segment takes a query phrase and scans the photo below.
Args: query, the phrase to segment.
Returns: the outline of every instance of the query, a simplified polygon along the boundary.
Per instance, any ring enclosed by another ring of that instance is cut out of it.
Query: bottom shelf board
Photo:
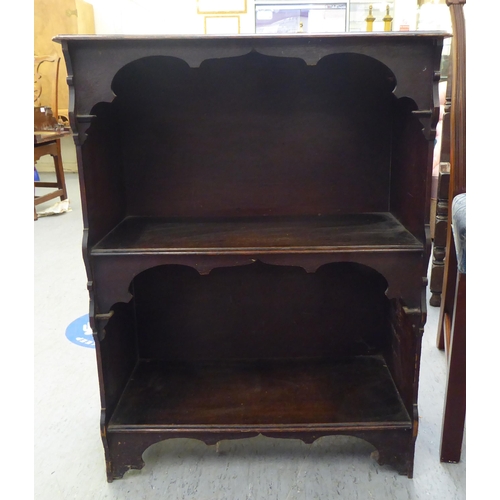
[[[232,428],[263,431],[276,429],[285,430],[302,426],[320,429],[325,426],[340,430],[344,428],[411,428],[412,423],[383,358],[379,356],[360,356],[344,360],[294,360],[179,362],[140,359],[127,385],[108,426],[109,431],[138,432],[174,429]]]

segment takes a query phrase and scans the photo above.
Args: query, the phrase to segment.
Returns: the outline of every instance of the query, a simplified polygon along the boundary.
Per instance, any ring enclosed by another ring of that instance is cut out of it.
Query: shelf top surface
[[[407,32],[358,32],[336,33],[304,33],[282,34],[266,34],[254,33],[234,35],[234,34],[207,35],[195,34],[174,35],[160,34],[119,34],[105,35],[101,34],[91,35],[89,34],[83,35],[61,34],[54,37],[53,41],[60,43],[64,41],[139,41],[143,40],[147,41],[158,40],[198,40],[221,39],[231,40],[244,39],[293,39],[298,40],[303,39],[336,38],[340,39],[373,38],[383,39],[388,38],[445,38],[453,35],[445,31],[409,31]]]
[[[329,252],[355,250],[384,250],[421,251],[424,245],[389,213],[366,213],[338,215],[303,217],[256,217],[192,219],[167,219],[143,217],[129,217],[125,219],[92,248],[92,254],[182,253],[205,252],[228,253],[255,252],[259,253],[288,252]]]

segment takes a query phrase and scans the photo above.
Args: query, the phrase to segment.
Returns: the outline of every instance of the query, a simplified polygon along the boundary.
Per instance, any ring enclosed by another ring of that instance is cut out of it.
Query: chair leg
[[[59,189],[62,189],[63,192],[60,197],[61,201],[67,199],[67,191],[65,181],[64,171],[63,167],[61,149],[60,140],[57,140],[56,143],[57,152],[57,156],[53,156],[54,163],[57,182]]]
[[[437,347],[440,351],[445,349],[444,337],[445,331],[444,333],[445,328],[444,323],[444,317],[443,319],[443,323],[440,322],[438,325],[438,333],[436,343]],[[443,297],[442,295],[441,299],[442,301]]]
[[[466,412],[466,275],[458,273],[457,280],[449,350],[447,384],[446,390],[441,441],[440,460],[444,462],[456,463],[460,461]]]
[[[36,209],[36,203],[34,206],[34,221],[37,221],[38,219],[38,215]],[[36,187],[34,187],[34,197],[36,194]],[[36,170],[36,167],[35,168]]]
[[[438,325],[437,337],[436,341],[438,349],[443,350],[449,345],[449,336],[451,328],[451,318],[453,314],[457,277],[457,263],[455,243],[450,229],[448,235],[448,242],[446,246],[446,252],[444,264],[445,267],[441,299],[440,314]]]

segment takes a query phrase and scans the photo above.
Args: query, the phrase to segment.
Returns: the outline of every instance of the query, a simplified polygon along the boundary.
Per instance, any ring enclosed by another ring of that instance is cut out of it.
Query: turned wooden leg
[[[436,216],[435,233],[432,260],[431,276],[430,278],[429,289],[431,293],[431,297],[429,302],[431,306],[439,307],[441,303],[443,283],[444,279],[444,267],[446,236],[448,222],[447,217],[443,217],[443,215],[439,215],[443,211],[439,208],[442,204],[441,200],[438,204],[438,215]]]
[[[444,259],[445,249],[437,246],[435,242],[433,250],[433,256],[429,289],[431,296],[429,300],[429,304],[434,307],[439,307],[441,303],[442,293],[442,287],[444,276]],[[436,232],[441,231],[440,225],[436,223]]]
[[[434,236],[433,247],[433,255],[429,288],[431,295],[429,302],[431,306],[439,307],[441,305],[444,276],[444,262],[446,250],[446,243],[448,224],[448,199],[450,167],[449,163],[441,162],[438,180],[438,187]]]

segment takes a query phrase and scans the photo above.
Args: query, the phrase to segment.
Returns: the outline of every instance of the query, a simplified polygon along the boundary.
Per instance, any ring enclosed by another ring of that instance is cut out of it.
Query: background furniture
[[[429,206],[432,152],[439,111],[437,96],[443,33],[388,33],[317,36],[179,37],[59,36],[75,97],[70,116],[76,141],[84,216],[84,255],[90,298],[90,321],[95,337],[102,406],[101,429],[109,482],[142,465],[142,452],[154,442],[175,437],[196,438],[208,443],[260,435],[299,439],[309,443],[324,435],[347,434],[368,440],[377,448],[373,456],[411,478],[418,423],[417,401],[421,337],[426,317],[426,276],[430,253]]]
[[[429,288],[431,295],[429,302],[431,306],[439,307],[441,303],[441,297],[444,275],[444,261],[446,250],[446,245],[448,226],[449,190],[450,160],[450,120],[452,85],[453,76],[452,71],[452,61],[448,67],[448,72],[446,86],[446,95],[442,121],[441,144],[440,152],[436,194],[436,204],[434,218],[434,227],[432,261]]]
[[[60,197],[61,201],[67,199],[67,193],[61,151],[60,141],[63,136],[71,134],[69,130],[65,130],[58,120],[58,80],[60,61],[60,57],[52,55],[34,57],[34,77],[35,81],[34,102],[34,164],[44,155],[52,155],[56,177],[56,181],[35,181],[34,217],[37,221],[36,206],[52,199]],[[43,195],[37,195],[37,188],[56,188]],[[42,71],[41,65],[51,68],[47,71]],[[50,92],[46,92],[46,86],[50,87]]]
[[[446,245],[447,231],[449,223],[448,212],[449,198],[449,184],[450,166],[449,162],[440,162],[439,167],[439,173],[437,183],[437,194],[433,246],[431,271],[429,288],[431,295],[429,302],[431,306],[439,307],[441,303],[441,297],[444,275],[444,262],[446,250]]]
[[[94,10],[92,4],[88,3],[83,0],[34,0],[34,52],[36,56],[47,54],[53,54],[62,58],[61,46],[53,41],[53,37],[61,33],[72,34],[88,34],[95,33]],[[62,65],[57,79],[59,107],[59,114],[67,120],[68,116],[69,100],[68,86],[66,81],[67,75],[66,67]],[[48,92],[52,82],[46,82]]]
[[[449,212],[453,217],[452,224],[448,224],[443,287],[437,341],[438,348],[446,350],[448,369],[440,453],[440,461],[445,462],[459,462],[461,454],[466,410],[466,323],[465,234],[466,150],[466,60],[465,21],[463,11],[464,0],[447,0],[451,10],[454,37],[452,54],[454,72],[450,121],[450,149]],[[458,250],[460,258],[456,259]]]

